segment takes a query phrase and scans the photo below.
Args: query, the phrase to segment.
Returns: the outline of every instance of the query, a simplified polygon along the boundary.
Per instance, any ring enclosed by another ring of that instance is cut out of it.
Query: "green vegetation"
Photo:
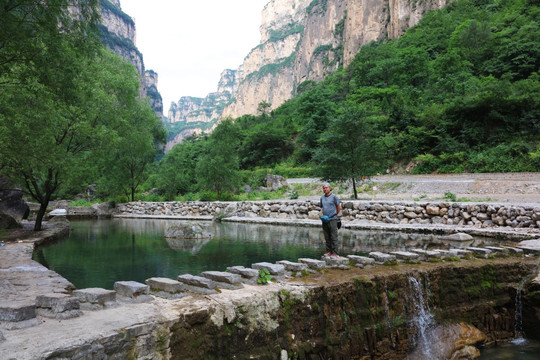
[[[272,278],[269,272],[266,268],[259,270],[259,276],[257,280],[257,283],[260,284],[267,284],[270,280],[271,282]]]

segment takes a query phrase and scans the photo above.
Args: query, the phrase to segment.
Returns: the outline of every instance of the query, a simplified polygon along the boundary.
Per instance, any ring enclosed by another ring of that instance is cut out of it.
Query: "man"
[[[321,197],[319,205],[322,209],[322,217],[321,215],[322,224],[326,245],[326,255],[337,257],[337,238],[338,240],[337,230],[338,214],[340,213],[341,209],[339,198],[331,192],[331,185],[328,183],[323,183],[323,189],[324,195]]]

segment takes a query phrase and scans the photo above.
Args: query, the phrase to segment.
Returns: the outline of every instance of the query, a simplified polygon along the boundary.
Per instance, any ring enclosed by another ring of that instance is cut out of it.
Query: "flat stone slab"
[[[384,263],[384,262],[396,260],[396,256],[380,252],[370,252],[369,255],[372,258],[377,262],[380,263]]]
[[[13,301],[8,302],[0,302],[0,321],[19,322],[35,318],[36,316],[36,305],[28,301]]]
[[[149,286],[135,281],[118,281],[114,283],[114,288],[117,294],[118,295],[130,298],[135,298],[139,296],[149,294]]]
[[[213,289],[217,287],[217,285],[214,281],[202,276],[196,276],[189,274],[178,275],[178,281],[185,284],[190,286],[208,289]]]
[[[322,260],[325,261],[327,267],[337,268],[348,269],[349,261],[350,260],[346,257],[339,256],[323,255]]]
[[[518,248],[529,251],[536,252],[540,252],[540,240],[523,240],[525,241],[521,241],[518,245]]]
[[[471,247],[467,247],[466,250],[472,251],[473,253],[482,255],[486,256],[493,252],[492,251],[486,248]]]
[[[167,278],[158,277],[154,277],[145,280],[145,283],[149,286],[151,291],[163,291],[171,293],[178,293],[184,291],[184,284],[176,280],[171,279]]]
[[[427,261],[430,259],[439,259],[442,257],[442,253],[438,251],[427,250],[415,248],[416,249],[410,249],[410,252],[413,252],[419,254],[419,258],[422,260]]]
[[[326,263],[325,261],[307,258],[299,258],[298,261],[305,264],[310,268],[308,269],[316,270],[321,269],[326,267]]]
[[[296,262],[292,262],[287,260],[282,260],[277,262],[277,264],[280,264],[284,266],[286,271],[296,272],[300,272],[304,270],[307,270],[307,264],[303,263]]]
[[[80,300],[76,297],[66,294],[51,293],[53,294],[48,294],[40,295],[36,297],[36,307],[41,308],[46,308],[56,313],[72,310],[76,310],[80,309]]]
[[[243,266],[233,266],[231,267],[227,267],[228,271],[234,274],[238,274],[244,278],[257,278],[259,275],[259,271],[255,269],[250,268],[246,268]]]
[[[523,253],[523,249],[522,249],[515,247],[508,246],[504,246],[502,247],[506,249],[511,253],[521,254]]]
[[[361,256],[355,255],[348,255],[347,257],[354,262],[358,264],[366,265],[370,265],[375,263],[375,259],[368,257]]]
[[[454,249],[453,250],[435,249],[436,250],[432,250],[441,254],[441,258],[447,258],[454,257],[458,257],[458,251]]]
[[[112,290],[108,290],[101,288],[87,288],[73,291],[73,295],[77,297],[81,301],[79,302],[84,302],[94,304],[98,304],[102,305],[108,302],[112,302],[116,301],[116,292]]]
[[[456,251],[458,257],[461,257],[468,256],[472,254],[472,251],[467,250],[463,249],[451,249],[455,251]]]
[[[48,213],[48,216],[66,216],[67,214],[67,210],[65,209],[55,209]]]
[[[441,239],[451,241],[466,241],[473,240],[473,238],[471,235],[464,233],[457,233],[450,235],[441,237]]]
[[[396,252],[391,252],[390,255],[392,255],[396,256],[397,259],[406,260],[416,260],[419,258],[419,254],[418,253],[403,251],[394,251]]]
[[[204,277],[214,281],[231,284],[237,284],[242,281],[241,280],[241,275],[228,272],[214,271],[206,271],[201,274]]]
[[[275,275],[277,276],[284,275],[285,273],[285,268],[283,265],[279,264],[274,264],[266,262],[258,262],[260,263],[255,263],[251,266],[253,269],[262,270],[266,268],[271,275]]]
[[[486,246],[485,248],[494,252],[507,253],[509,252],[508,248],[492,246]]]

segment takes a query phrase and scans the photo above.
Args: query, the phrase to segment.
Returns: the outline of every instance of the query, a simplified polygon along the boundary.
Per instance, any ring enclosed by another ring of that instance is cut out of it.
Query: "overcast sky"
[[[181,96],[205,97],[208,93],[216,91],[221,72],[225,69],[237,69],[251,49],[258,45],[260,38],[259,28],[261,21],[261,11],[269,0],[132,0],[120,0],[122,10],[134,19],[136,27],[136,47],[142,52],[146,70],[153,70],[158,73],[158,89],[163,98],[164,115],[167,116],[171,101],[177,102]]]

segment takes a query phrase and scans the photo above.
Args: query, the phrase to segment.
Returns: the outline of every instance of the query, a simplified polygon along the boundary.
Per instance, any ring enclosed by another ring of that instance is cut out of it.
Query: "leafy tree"
[[[384,149],[375,140],[377,118],[369,115],[365,109],[348,104],[343,110],[341,114],[333,120],[327,130],[321,138],[320,146],[316,152],[316,158],[319,165],[319,173],[322,179],[333,181],[340,181],[351,180],[355,199],[358,199],[356,184],[363,176],[370,176],[376,174],[382,166],[384,157]]]
[[[287,158],[292,152],[294,148],[285,131],[276,124],[270,123],[267,123],[254,127],[245,138],[239,150],[242,168],[248,168],[258,166],[273,165]]]
[[[205,148],[203,154],[199,157],[196,172],[199,183],[202,188],[216,191],[218,196],[218,200],[221,200],[222,194],[227,191],[231,191],[235,188],[239,174],[239,163],[237,150],[239,143],[239,128],[233,123],[232,119],[225,119],[212,133],[209,140],[205,144]]]

